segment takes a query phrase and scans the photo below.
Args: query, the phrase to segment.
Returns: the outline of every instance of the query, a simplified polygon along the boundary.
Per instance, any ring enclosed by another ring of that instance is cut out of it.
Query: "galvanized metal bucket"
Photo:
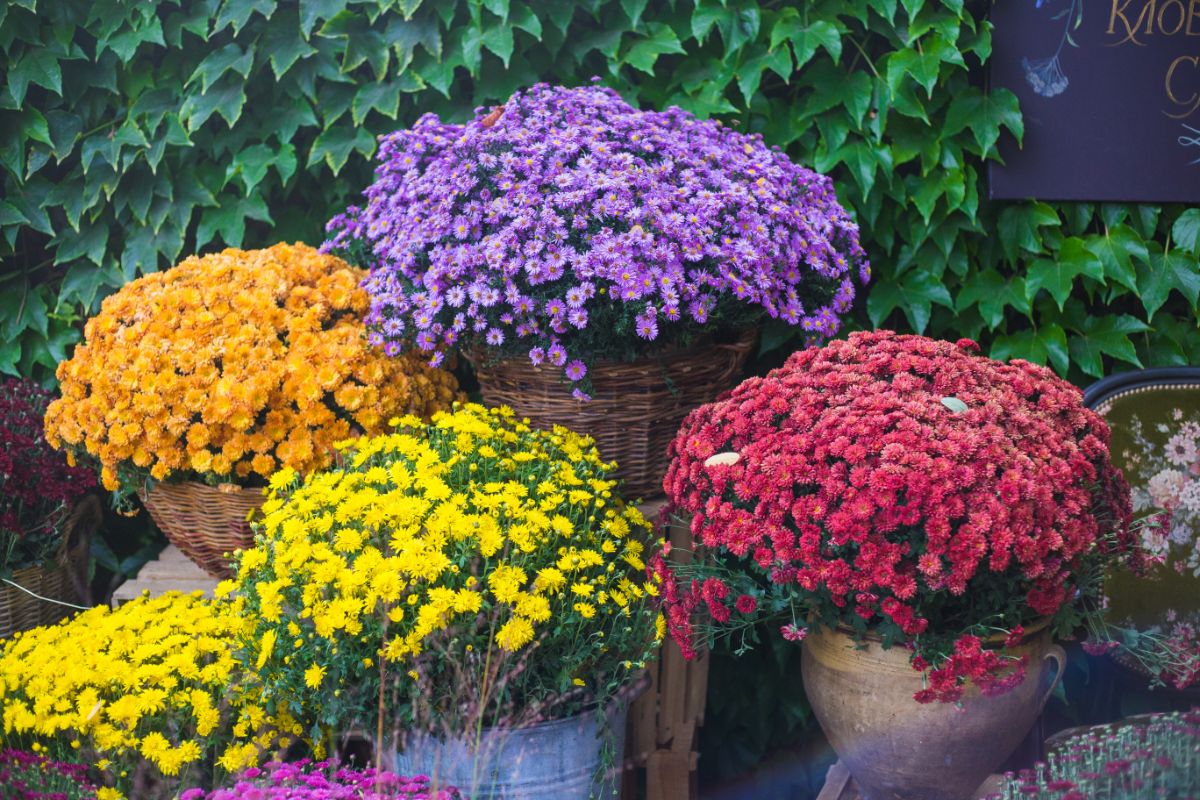
[[[396,757],[395,771],[407,775],[427,774],[437,788],[455,787],[471,800],[616,800],[619,794],[627,705],[622,703],[607,714],[612,738],[603,735],[594,713],[515,729],[489,729],[482,731],[477,747],[472,740],[441,740],[425,735],[409,736]],[[601,770],[602,753],[609,744],[611,769]]]

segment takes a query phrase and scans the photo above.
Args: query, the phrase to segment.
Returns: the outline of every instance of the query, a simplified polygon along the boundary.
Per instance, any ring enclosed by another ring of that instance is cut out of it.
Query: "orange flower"
[[[104,300],[100,313],[85,324],[85,340],[58,369],[62,397],[51,404],[45,419],[48,441],[75,454],[88,452],[100,462],[103,483],[112,491],[119,488],[118,474],[228,480],[232,474],[245,481],[287,465],[302,473],[331,463],[331,444],[354,433],[379,434],[386,419],[410,413],[426,417],[461,397],[451,374],[429,368],[413,354],[391,359],[367,344],[361,323],[369,300],[359,285],[365,273],[303,244],[281,244],[262,250],[229,249],[209,256],[188,258],[171,270],[144,276]]]

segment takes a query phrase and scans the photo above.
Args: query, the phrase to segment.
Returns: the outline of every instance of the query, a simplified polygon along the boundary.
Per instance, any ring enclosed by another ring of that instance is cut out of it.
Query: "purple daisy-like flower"
[[[536,366],[540,365],[545,362],[546,358],[545,350],[541,347],[534,347],[530,349],[528,356],[531,362]]]
[[[457,346],[508,346],[503,332],[519,324],[522,332],[558,366],[583,353],[582,337],[633,329],[619,345],[636,348],[652,340],[682,341],[738,305],[825,337],[836,333],[869,269],[856,226],[834,196],[832,180],[795,163],[756,134],[746,134],[675,108],[646,112],[629,105],[615,91],[595,85],[567,89],[540,84],[514,94],[501,109],[479,109],[471,122],[454,126],[426,113],[412,128],[381,137],[375,180],[360,203],[329,222],[326,250],[364,245],[373,256],[374,269],[364,284],[371,299],[369,330],[386,344],[411,347],[413,331],[430,332],[439,343],[447,329],[458,333]],[[382,326],[389,317],[403,321],[403,326]],[[427,349],[419,332],[415,344]]]
[[[587,366],[580,360],[576,359],[569,362],[565,368],[565,374],[571,381],[576,382],[582,379],[587,373]]]

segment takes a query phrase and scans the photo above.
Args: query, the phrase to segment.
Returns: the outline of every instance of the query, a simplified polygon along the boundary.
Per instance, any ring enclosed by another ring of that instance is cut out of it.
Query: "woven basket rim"
[[[643,355],[631,360],[599,359],[588,364],[589,373],[639,368],[649,364],[687,360],[716,348],[725,349],[750,348],[759,335],[759,328],[744,329],[731,341],[716,341],[711,337],[705,337],[687,347],[669,346],[661,350]],[[514,362],[523,362],[530,370],[539,372],[562,369],[547,363],[535,366],[525,355],[517,354],[499,357],[481,347],[474,347],[460,352],[476,369],[510,365]]]

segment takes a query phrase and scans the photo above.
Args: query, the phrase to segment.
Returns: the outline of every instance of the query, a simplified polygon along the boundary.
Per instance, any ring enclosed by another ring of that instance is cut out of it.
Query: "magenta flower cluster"
[[[334,770],[330,761],[314,763],[305,760],[290,763],[272,762],[262,769],[252,768],[245,771],[232,788],[218,789],[210,793],[198,788],[184,791],[180,800],[463,800],[458,791],[452,788],[433,791],[427,776],[403,777],[386,771],[341,769]]]
[[[714,121],[703,121],[675,107],[659,112],[638,111],[612,90],[596,86],[564,88],[540,84],[513,95],[506,104],[463,125],[446,124],[428,113],[411,128],[382,137],[375,182],[365,192],[366,203],[331,220],[325,248],[358,253],[373,267],[366,285],[373,302],[368,320],[374,342],[394,352],[414,344],[438,364],[449,349],[499,348],[560,367],[571,382],[583,379],[597,337],[619,338],[646,352],[714,322],[727,308],[750,309],[797,326],[813,337],[834,335],[869,269],[855,223],[837,202],[830,179],[791,162],[782,151]]]
[[[87,767],[82,764],[54,760],[43,754],[8,748],[0,751],[0,797],[4,800],[96,800],[96,787],[87,780]]]

